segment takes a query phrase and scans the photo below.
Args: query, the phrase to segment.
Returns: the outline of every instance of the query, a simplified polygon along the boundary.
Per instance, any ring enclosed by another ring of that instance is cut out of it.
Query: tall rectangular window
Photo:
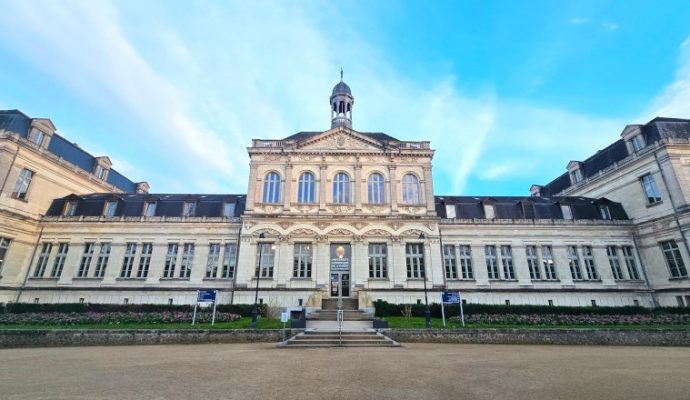
[[[69,247],[69,243],[59,243],[58,250],[51,273],[51,277],[55,278],[60,277],[65,263]]]
[[[515,280],[515,275],[513,263],[512,251],[511,246],[507,245],[501,245],[501,256],[503,267],[504,279],[511,280]]]
[[[257,277],[264,278],[272,278],[273,274],[275,257],[275,244],[271,243],[259,243],[257,251],[257,268],[255,272]]]
[[[111,218],[115,216],[117,208],[117,201],[107,201],[105,204],[104,211],[103,215],[106,217],[110,217]]]
[[[156,212],[156,202],[154,201],[149,201],[144,204],[144,210],[143,215],[146,217],[154,217]]]
[[[387,278],[387,245],[384,243],[371,243],[368,245],[369,261],[369,278],[378,279],[382,279]]]
[[[206,274],[206,278],[217,278],[218,267],[220,259],[220,253],[221,247],[219,243],[213,243],[209,245],[209,252],[207,261]]]
[[[27,169],[22,169],[20,172],[13,191],[11,196],[14,198],[19,199],[25,200],[27,197],[29,187],[31,182],[33,178],[34,172]]]
[[[424,257],[423,243],[406,243],[406,256],[407,278],[410,279],[426,279]]]
[[[621,267],[619,258],[617,252],[616,246],[607,246],[607,254],[608,258],[611,268],[613,276],[615,280],[624,280],[623,272]]]
[[[639,280],[640,278],[634,255],[632,246],[623,246],[622,249],[623,254],[629,276],[630,279],[635,280]]]
[[[457,262],[455,252],[455,245],[443,245],[443,256],[445,275],[446,279],[451,280],[458,279]]]
[[[91,262],[95,249],[95,243],[91,242],[86,242],[84,245],[84,250],[80,261],[79,268],[77,273],[77,277],[87,277]]]
[[[600,215],[603,220],[610,220],[612,219],[609,207],[606,205],[603,205],[599,206]]]
[[[592,246],[582,246],[583,259],[588,279],[591,280],[597,280],[599,279],[594,260],[593,251]]]
[[[143,243],[137,272],[137,278],[144,278],[148,277],[149,268],[152,255],[153,245],[152,243]]]
[[[636,152],[640,150],[645,147],[645,145],[644,138],[640,135],[636,135],[631,139],[631,143],[634,151]]]
[[[562,213],[564,219],[572,220],[573,218],[572,210],[570,206],[568,205],[561,205],[561,209]]]
[[[230,278],[234,277],[236,259],[237,257],[237,245],[234,243],[226,243],[224,248],[222,270],[222,278]]]
[[[472,259],[471,250],[471,246],[467,245],[460,245],[458,251],[459,249],[459,254],[461,270],[462,274],[462,279],[474,279],[473,274]]]
[[[312,245],[309,243],[296,243],[294,246],[293,275],[293,277],[298,278],[310,278],[312,269]]]
[[[661,195],[658,187],[653,176],[651,174],[647,174],[640,178],[640,181],[646,196],[648,204],[655,204],[661,201]]]
[[[132,269],[134,264],[135,256],[137,247],[137,243],[127,243],[120,276],[122,278],[130,278]]]
[[[552,248],[551,246],[541,246],[542,254],[542,264],[544,271],[544,275],[546,280],[557,280],[557,277]]]
[[[524,249],[526,249],[527,263],[531,280],[540,280],[541,276],[538,257],[537,251],[537,247],[533,245],[529,245]]]
[[[194,243],[185,243],[183,248],[183,252],[181,261],[181,265],[179,277],[182,278],[189,278],[191,275],[191,270],[193,265],[193,261],[194,257],[195,247]]]
[[[681,254],[675,240],[668,240],[660,243],[668,265],[671,277],[687,277],[687,272]]]
[[[67,216],[74,216],[76,215],[77,207],[77,202],[75,201],[69,201],[65,204],[64,215]]]
[[[485,245],[485,256],[487,268],[488,275],[489,279],[493,279],[495,280],[500,279],[496,249],[496,246],[490,245]]]
[[[582,280],[583,278],[582,272],[581,270],[579,257],[577,251],[577,246],[567,246],[567,250],[571,275],[573,280]]]
[[[43,277],[52,249],[52,243],[43,243],[42,247],[35,269],[34,273],[34,277],[38,278]]]
[[[96,263],[94,276],[98,278],[104,278],[106,268],[109,260],[109,256],[111,251],[111,243],[101,243],[101,245],[98,258]]]
[[[8,248],[11,241],[10,239],[2,237],[0,237],[0,277],[1,275]]]
[[[445,207],[446,214],[446,218],[451,219],[455,219],[456,217],[456,208],[455,204],[446,204]]]
[[[179,246],[177,243],[169,243],[166,255],[163,278],[174,278],[174,276]]]

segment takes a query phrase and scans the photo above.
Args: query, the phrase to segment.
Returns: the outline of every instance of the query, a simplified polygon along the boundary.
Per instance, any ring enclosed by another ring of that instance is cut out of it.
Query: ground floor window
[[[387,245],[384,243],[371,243],[368,245],[369,263],[369,278],[376,279],[383,279],[387,278]]]
[[[275,244],[271,243],[259,243],[257,251],[257,266],[255,275],[261,278],[272,278],[273,276],[275,256]]]
[[[312,270],[312,247],[311,243],[296,243],[294,246],[293,275],[293,277],[298,278],[310,278]]]
[[[619,258],[617,252],[616,246],[607,246],[607,254],[608,258],[611,268],[613,276],[615,280],[620,280],[624,279],[623,272],[621,267]]]
[[[626,265],[627,271],[628,269],[629,278],[633,280],[639,280],[640,278],[639,271],[638,271],[632,246],[623,246],[622,249],[623,254]]]
[[[84,245],[84,249],[77,274],[77,277],[87,277],[89,269],[95,249],[95,243],[91,242],[86,242]]]
[[[222,278],[228,279],[234,277],[236,260],[237,258],[237,245],[234,243],[226,243],[224,249],[222,271]]]
[[[1,276],[4,263],[9,245],[11,241],[10,239],[2,237],[0,237],[0,276]]]
[[[567,249],[570,270],[571,272],[571,276],[573,280],[583,280],[582,270],[581,272],[580,262],[576,246],[568,246]]]
[[[471,246],[467,245],[460,245],[458,251],[459,249],[459,256],[462,275],[462,279],[474,279],[473,274],[472,261],[471,254]]]
[[[426,279],[425,272],[423,244],[419,243],[407,243],[406,246],[406,257],[407,275],[408,279]]]
[[[525,247],[526,253],[528,269],[530,274],[530,278],[533,280],[540,280],[541,276],[537,252],[537,246],[529,245]]]
[[[458,279],[457,264],[455,249],[455,245],[443,245],[443,256],[445,275],[446,279],[451,280]]]
[[[512,251],[511,246],[505,245],[501,245],[501,256],[503,268],[504,275],[504,279],[511,280],[515,280],[515,275],[513,263]]]
[[[182,278],[190,278],[191,274],[191,269],[192,269],[195,250],[195,246],[194,243],[185,243],[183,248],[183,252],[181,262],[180,272],[179,277]]]
[[[109,256],[111,252],[111,243],[102,243],[100,248],[99,255],[97,259],[96,265],[94,273],[94,276],[98,278],[104,278],[106,268],[109,260]]]
[[[592,246],[582,246],[583,259],[587,273],[588,280],[597,280],[599,279],[594,260]]]
[[[660,243],[668,265],[671,277],[687,277],[687,272],[681,254],[675,240],[668,240]]]
[[[213,243],[209,245],[209,253],[207,263],[206,274],[206,278],[214,278],[217,276],[218,266],[220,259],[220,243]]]
[[[176,265],[177,257],[179,249],[179,244],[175,243],[169,243],[166,255],[164,267],[163,278],[173,278],[174,276]]]
[[[34,272],[34,277],[39,278],[43,277],[52,249],[52,243],[43,243],[42,247]]]
[[[543,266],[545,279],[550,280],[556,280],[557,278],[556,270],[554,260],[552,248],[551,246],[541,246],[542,254],[542,264]]]
[[[153,247],[153,243],[143,243],[139,263],[137,274],[137,278],[144,278],[148,277],[149,270]]]
[[[137,243],[127,243],[120,276],[122,278],[130,278],[131,273],[135,258],[136,251],[137,247]]]
[[[487,268],[488,275],[489,279],[493,279],[496,280],[500,279],[496,249],[496,246],[490,245],[485,245],[485,256]]]
[[[59,243],[58,250],[53,266],[51,273],[51,277],[56,278],[60,277],[65,264],[66,259],[69,248],[69,243]]]

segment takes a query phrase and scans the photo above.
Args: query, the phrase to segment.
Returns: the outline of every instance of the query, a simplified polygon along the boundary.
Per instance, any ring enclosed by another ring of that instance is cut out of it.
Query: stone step
[[[334,332],[312,331],[305,331],[295,336],[280,344],[280,347],[308,348],[319,347],[397,347],[399,344],[386,336],[375,331],[363,332]]]
[[[350,310],[358,310],[358,299],[346,298],[342,299],[342,303],[343,309]],[[323,299],[321,307],[324,310],[338,310],[338,299]]]

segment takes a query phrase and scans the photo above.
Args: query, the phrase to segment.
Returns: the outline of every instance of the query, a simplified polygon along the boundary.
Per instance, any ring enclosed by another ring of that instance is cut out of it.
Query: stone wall
[[[657,329],[634,330],[616,329],[466,329],[464,330],[391,330],[385,333],[391,338],[403,344],[412,342],[427,343],[496,344],[543,344],[566,345],[626,345],[649,346],[690,346],[690,330],[680,331],[673,331]]]

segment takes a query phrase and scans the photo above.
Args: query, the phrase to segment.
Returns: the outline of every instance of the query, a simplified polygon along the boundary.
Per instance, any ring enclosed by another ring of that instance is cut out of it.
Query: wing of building
[[[114,170],[108,157],[94,157],[59,135],[50,120],[31,118],[15,110],[0,113],[0,302],[193,303],[198,288],[218,288],[221,303],[253,303],[257,286],[260,300],[274,305],[320,308],[323,300],[336,297],[355,298],[362,309],[379,299],[397,303],[437,302],[440,290],[460,290],[471,303],[515,304],[684,306],[690,303],[690,286],[687,273],[690,220],[690,120],[657,118],[644,125],[628,125],[617,142],[584,161],[572,161],[564,174],[544,186],[533,185],[529,197],[435,195],[432,176],[433,150],[428,141],[403,141],[385,133],[354,130],[352,120],[354,97],[348,85],[340,81],[330,96],[331,129],[299,132],[279,140],[255,139],[247,149],[251,161],[247,194],[149,194],[147,182],[134,183]]]

